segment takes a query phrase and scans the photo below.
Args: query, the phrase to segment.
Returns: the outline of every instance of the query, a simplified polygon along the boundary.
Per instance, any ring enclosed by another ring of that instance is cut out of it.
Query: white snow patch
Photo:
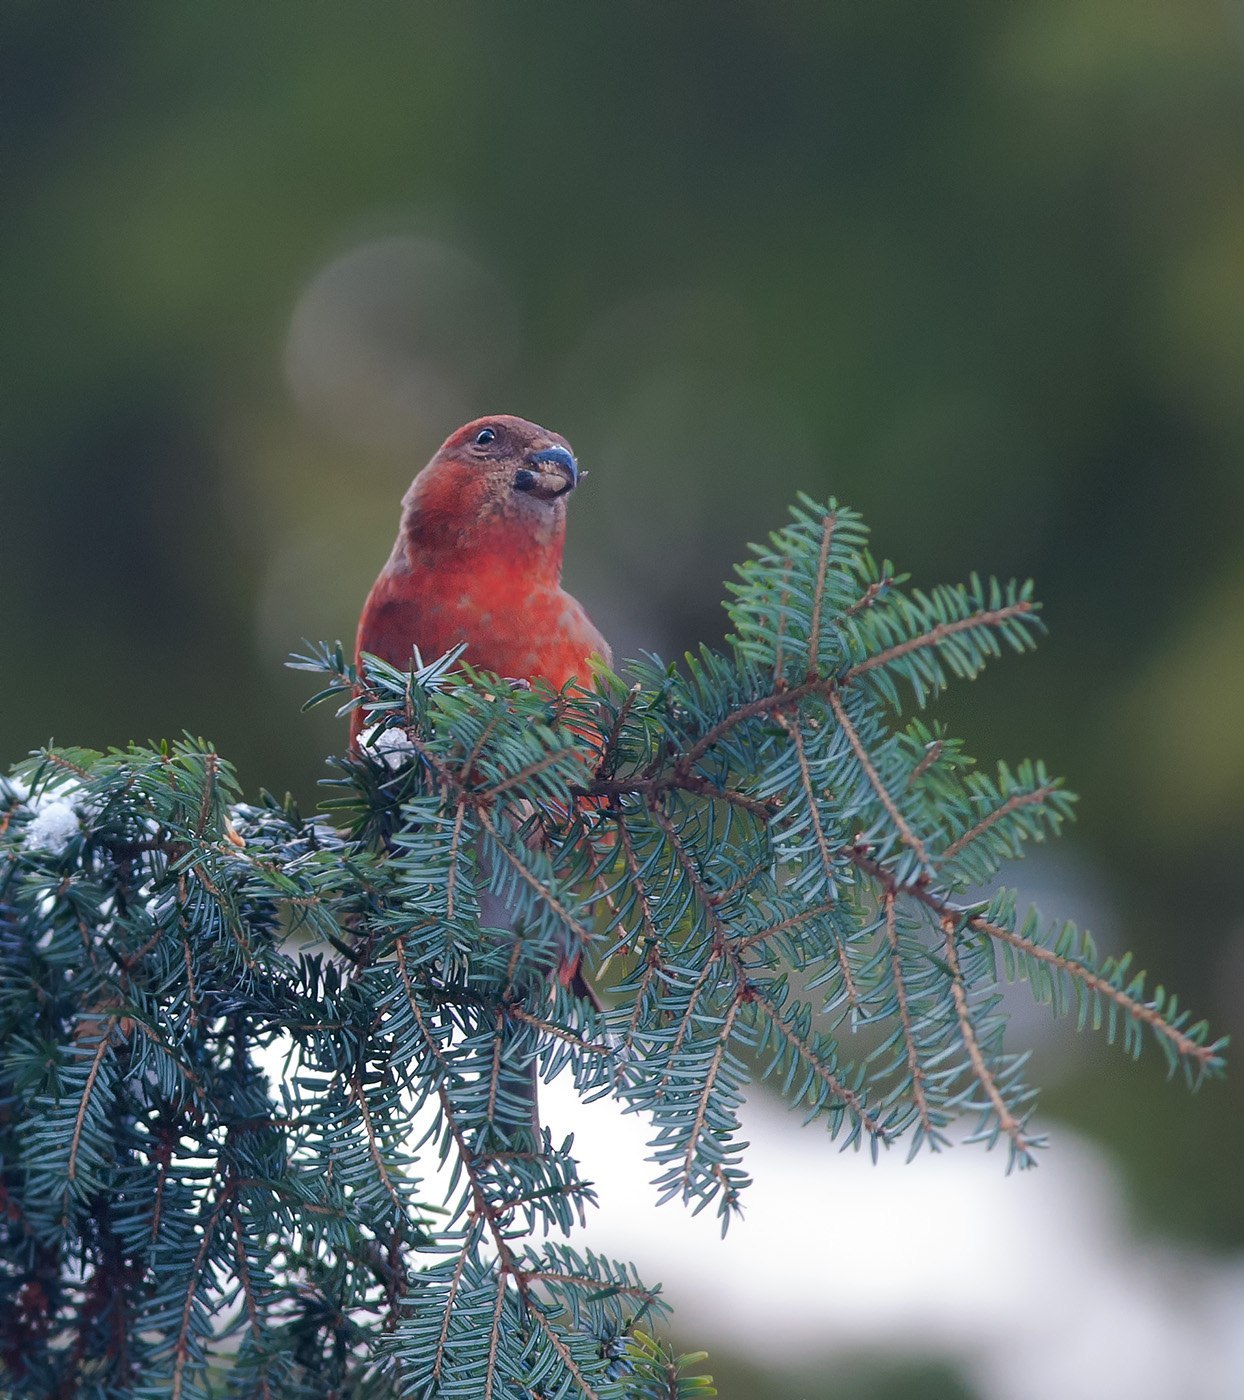
[[[25,829],[25,845],[28,850],[42,850],[54,855],[60,855],[80,830],[78,813],[70,802],[59,799],[41,803],[35,816]]]
[[[378,726],[372,726],[361,731],[359,738],[360,751],[371,757],[373,761],[394,770],[400,768],[416,754],[416,748],[402,727],[391,727],[382,729],[377,733]]]

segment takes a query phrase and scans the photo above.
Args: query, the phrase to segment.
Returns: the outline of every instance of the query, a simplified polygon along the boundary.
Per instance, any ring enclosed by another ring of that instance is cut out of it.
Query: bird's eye
[[[496,438],[497,434],[493,428],[485,427],[476,434],[474,440],[477,445],[486,446],[492,443]]]

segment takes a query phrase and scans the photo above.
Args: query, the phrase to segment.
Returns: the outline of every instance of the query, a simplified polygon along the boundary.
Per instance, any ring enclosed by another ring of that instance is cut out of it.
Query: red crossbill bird
[[[465,642],[465,661],[511,679],[546,681],[558,691],[571,681],[591,686],[590,659],[611,660],[610,648],[578,602],[560,587],[568,498],[581,480],[576,460],[565,438],[518,417],[498,415],[472,421],[453,433],[415,478],[404,498],[396,545],[364,604],[356,639],[356,656],[369,652],[403,669],[410,664],[413,647],[430,660]],[[361,709],[352,716],[351,740],[356,742],[363,722]]]
[[[404,498],[397,540],[364,605],[356,638],[356,662],[369,652],[400,668],[409,667],[414,647],[428,661],[465,642],[464,659],[475,667],[517,680],[544,681],[559,691],[569,683],[591,687],[591,659],[612,660],[609,646],[581,606],[561,585],[567,502],[582,477],[575,457],[564,437],[518,417],[497,414],[470,422],[452,434],[415,478]],[[556,971],[563,984],[595,1000],[575,955],[562,957]],[[503,926],[506,915],[487,894],[481,900],[481,920]],[[362,709],[353,711],[350,737],[356,745],[363,723]]]

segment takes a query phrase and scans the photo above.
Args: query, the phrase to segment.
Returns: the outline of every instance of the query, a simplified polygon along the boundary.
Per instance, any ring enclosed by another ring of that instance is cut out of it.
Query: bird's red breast
[[[567,497],[579,481],[578,467],[564,438],[525,420],[499,414],[469,423],[450,436],[418,476],[405,496],[397,541],[364,606],[357,634],[356,654],[371,653],[399,667],[409,667],[414,647],[428,661],[465,642],[465,661],[512,679],[542,680],[559,690],[572,681],[589,686],[591,657],[611,660],[610,648],[578,602],[560,587]],[[351,737],[356,739],[362,724],[362,711],[354,711]]]

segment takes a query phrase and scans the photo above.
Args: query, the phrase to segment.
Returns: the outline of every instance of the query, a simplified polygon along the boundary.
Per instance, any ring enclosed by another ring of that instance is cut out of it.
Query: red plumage
[[[590,658],[611,659],[610,648],[578,602],[560,587],[567,497],[578,483],[579,471],[565,439],[521,418],[499,415],[472,421],[450,436],[415,479],[403,500],[400,529],[391,556],[373,586],[360,617],[355,656],[368,652],[405,669],[416,646],[428,661],[465,642],[464,660],[512,679],[543,680],[559,690],[571,680],[590,686]],[[353,712],[351,737],[356,740],[362,724],[362,711]]]

